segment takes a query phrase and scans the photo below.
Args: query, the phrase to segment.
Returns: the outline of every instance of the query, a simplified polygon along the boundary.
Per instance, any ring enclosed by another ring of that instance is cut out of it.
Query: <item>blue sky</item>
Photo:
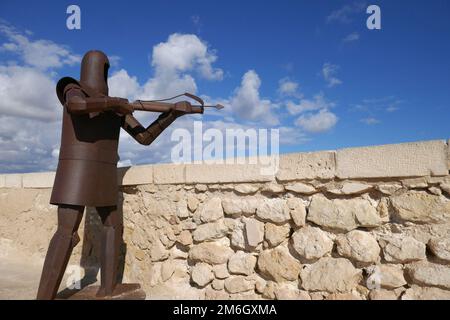
[[[110,76],[119,73],[126,78],[115,77],[117,92],[132,97],[146,93],[144,84],[161,80],[156,73],[175,72],[177,79],[193,78],[197,94],[208,96],[211,101],[224,101],[230,105],[224,117],[213,113],[203,118],[215,127],[225,127],[230,123],[247,127],[284,127],[281,152],[308,151],[432,139],[449,138],[450,100],[450,2],[445,0],[419,1],[378,1],[371,3],[360,1],[77,1],[4,1],[0,2],[0,20],[10,33],[3,31],[0,35],[0,85],[3,71],[5,83],[29,83],[21,78],[22,68],[12,76],[11,65],[26,68],[36,77],[43,76],[52,84],[65,74],[78,78],[80,56],[89,49],[97,48],[106,52],[114,61]],[[39,106],[32,108],[32,98],[47,87],[29,88],[37,92],[21,108],[31,107],[30,112],[11,112],[9,99],[14,98],[11,87],[4,85],[0,108],[0,148],[0,172],[20,172],[52,169],[55,165],[59,138],[59,115],[38,119],[30,114],[39,110]],[[21,34],[30,44],[45,39],[43,46],[53,44],[68,51],[59,58],[67,60],[42,67],[25,56],[25,51],[19,49],[11,34]],[[170,51],[176,41],[192,41],[208,50],[206,54],[195,52],[195,61],[184,57],[192,66],[184,69],[167,67],[167,57],[155,58],[155,46],[162,44],[161,56]],[[166,149],[158,145],[153,149],[131,146],[125,140],[122,159],[129,158],[131,164],[164,161]],[[81,30],[67,30],[65,10],[70,3],[81,7]],[[381,30],[368,30],[366,26],[368,4],[377,4],[381,9]],[[35,140],[26,138],[35,128],[54,128]],[[116,84],[122,79],[132,87],[128,92]],[[163,93],[164,84],[149,87],[161,89],[153,94]],[[14,140],[28,148],[13,147]],[[49,95],[45,102],[55,103]],[[59,108],[46,110],[57,113]],[[176,33],[180,38],[168,38]],[[172,89],[184,89],[183,84]],[[258,98],[246,97],[256,93]],[[210,68],[206,75],[202,70]]]

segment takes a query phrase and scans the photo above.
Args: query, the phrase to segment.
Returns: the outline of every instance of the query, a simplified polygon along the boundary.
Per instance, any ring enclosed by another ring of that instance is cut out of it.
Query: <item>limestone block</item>
[[[387,264],[381,264],[379,265],[371,266],[365,269],[367,270],[369,280],[371,278],[375,285],[385,289],[395,289],[403,286],[407,284],[406,280],[405,280],[403,271],[401,266],[397,265]]]
[[[437,257],[442,260],[450,262],[450,239],[445,237],[432,237],[428,243],[428,247],[429,247],[431,252]]]
[[[22,174],[7,174],[2,176],[4,176],[4,187],[7,188],[22,188]]]
[[[244,234],[245,225],[242,221],[238,220],[234,229],[231,234],[231,244],[235,247],[239,249],[246,249],[246,238]]]
[[[255,281],[244,276],[232,276],[226,279],[225,280],[224,285],[227,292],[232,293],[237,293],[249,291],[254,290],[255,286]]]
[[[181,219],[189,218],[190,214],[188,210],[188,204],[186,200],[182,199],[177,204],[176,215]]]
[[[219,279],[224,279],[230,276],[229,272],[228,271],[227,264],[221,264],[213,266],[213,272],[216,278]]]
[[[248,246],[253,248],[263,241],[264,237],[264,223],[252,218],[248,219],[245,219],[245,230],[246,238]]]
[[[321,194],[313,195],[309,210],[307,220],[315,223],[321,226],[339,231],[349,231],[355,229],[359,226],[366,227],[375,227],[381,225],[382,221],[376,210],[368,200],[359,198],[351,199],[337,199],[329,200]]]
[[[361,273],[358,269],[354,268],[352,264],[349,260],[342,258],[336,258],[324,257],[313,264],[305,266],[300,273],[300,277],[302,281],[302,286],[305,290],[320,291],[326,291],[331,293],[340,292],[349,292],[357,286],[361,278]]]
[[[294,286],[286,284],[282,284],[284,285],[280,285],[275,289],[274,294],[275,292],[275,298],[278,300],[311,300],[311,298],[307,291],[300,290]]]
[[[200,210],[200,218],[202,222],[212,222],[217,220],[221,218],[223,218],[224,215],[221,200],[219,197],[213,197],[206,202]]]
[[[372,186],[364,183],[354,182],[346,182],[338,189],[331,189],[327,191],[331,193],[338,195],[348,195],[359,194],[364,193],[372,189]]]
[[[371,235],[369,233],[357,230],[353,230],[344,235],[341,235],[336,238],[337,248],[338,253],[342,256],[350,259],[360,263],[373,263],[378,261],[380,252],[380,248],[375,238]]]
[[[306,222],[306,207],[305,205],[300,199],[296,198],[290,198],[288,199],[287,200],[287,204],[290,209],[291,209],[290,214],[293,221],[296,226],[299,227],[304,226]]]
[[[419,262],[408,265],[406,268],[408,274],[414,283],[423,286],[428,286],[437,287],[448,290],[450,289],[450,266],[437,264],[426,262]]]
[[[316,192],[316,190],[313,186],[306,184],[298,182],[299,183],[290,184],[285,186],[285,189],[292,192],[300,194],[304,194],[308,195],[312,194]]]
[[[233,250],[228,247],[219,244],[208,242],[204,242],[199,244],[192,247],[189,252],[189,258],[194,261],[205,262],[211,264],[223,264],[227,262],[229,258],[233,253]]]
[[[261,274],[277,282],[292,281],[296,280],[300,271],[300,264],[296,259],[292,257],[286,248],[278,247],[277,248],[263,251],[259,256],[257,264],[259,270]]]
[[[224,288],[224,280],[216,279],[214,279],[211,285],[211,287],[215,290],[223,290]]]
[[[213,276],[212,268],[209,264],[205,263],[198,263],[192,268],[191,273],[191,278],[194,283],[201,287],[204,287],[214,279],[214,274]]]
[[[188,246],[192,244],[193,241],[191,233],[187,230],[184,230],[178,235],[177,240],[180,244],[184,246]]]
[[[234,190],[239,193],[242,194],[251,194],[256,193],[259,189],[259,187],[258,186],[245,183],[243,184],[239,184],[235,185]]]
[[[256,212],[256,214],[260,219],[265,220],[271,221],[277,223],[282,223],[287,222],[290,218],[290,211],[287,205],[285,200],[281,199],[268,199],[266,198],[259,202]]]
[[[197,183],[229,183],[252,182],[269,182],[274,180],[274,176],[272,175],[263,174],[260,165],[256,164],[211,164],[206,163],[202,164],[186,164],[186,183],[190,184]]]
[[[263,193],[264,192],[271,193],[283,193],[285,190],[284,186],[281,184],[277,184],[276,182],[272,182],[267,184],[262,188]]]
[[[187,200],[187,205],[190,211],[193,212],[196,210],[199,204],[199,200],[193,195],[188,195]]]
[[[428,186],[428,182],[426,177],[420,177],[418,178],[410,178],[401,180],[402,185],[407,188],[410,189],[416,189],[425,188]]]
[[[432,195],[422,191],[411,191],[391,198],[391,202],[394,209],[395,215],[397,218],[403,221],[410,221],[418,223],[440,223],[449,221],[450,217],[450,202],[443,197]]]
[[[379,238],[379,243],[383,250],[384,255],[384,259],[389,262],[398,263],[406,263],[426,259],[425,246],[423,243],[418,241],[411,237],[400,234],[394,234],[390,236],[383,236]]]
[[[376,186],[376,189],[383,193],[383,194],[390,195],[394,194],[397,191],[402,188],[401,184],[397,183],[394,183],[390,184],[380,184]]]
[[[251,197],[247,197],[243,198],[226,198],[222,200],[222,204],[225,215],[236,217],[240,216],[241,214],[246,215],[251,215],[255,214],[258,203],[258,199]]]
[[[229,272],[233,274],[250,275],[254,272],[254,269],[256,264],[257,258],[253,255],[249,253],[246,253],[242,251],[238,251],[231,256],[228,262],[228,266]]]
[[[153,184],[153,171],[154,165],[139,165],[141,166],[123,167],[118,169],[118,185],[121,186],[138,185],[149,184]]]
[[[295,153],[283,155],[280,156],[280,168],[276,176],[277,180],[282,181],[290,181],[308,179],[329,179],[335,176],[335,151],[322,151],[324,152],[300,153]]]
[[[193,232],[192,235],[194,240],[198,242],[203,241],[207,241],[221,238],[225,236],[227,234],[228,228],[224,223],[223,219],[211,223],[207,223],[199,225]]]
[[[155,184],[181,184],[185,183],[185,164],[161,164],[153,166],[153,178]]]
[[[307,260],[315,260],[320,258],[325,255],[330,253],[333,247],[333,242],[327,234],[319,228],[310,226],[306,226],[301,228],[294,233],[292,237],[292,245],[295,251],[302,257]]]
[[[276,246],[281,243],[286,239],[288,238],[290,232],[290,228],[289,224],[278,225],[271,223],[266,223],[265,226],[265,238],[267,242],[268,242],[270,246]]]
[[[450,291],[441,289],[434,287],[421,287],[414,284],[412,287],[406,290],[405,294],[402,295],[401,299],[404,300],[450,300]]]
[[[337,176],[342,179],[347,178],[367,178],[390,177],[427,176],[436,176],[448,174],[447,155],[447,146],[444,140],[436,140],[432,141],[418,142],[356,148],[350,148],[338,150],[336,155],[337,171]]]
[[[31,173],[23,174],[22,177],[22,187],[25,188],[52,188],[55,176],[55,172],[43,172],[41,173]]]
[[[208,186],[204,184],[196,184],[195,186],[195,190],[198,192],[206,192],[208,190]]]

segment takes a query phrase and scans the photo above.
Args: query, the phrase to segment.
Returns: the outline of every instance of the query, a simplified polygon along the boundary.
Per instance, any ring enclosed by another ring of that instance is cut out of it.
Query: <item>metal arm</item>
[[[168,112],[172,110],[176,110],[178,111],[192,114],[193,113],[198,113],[203,114],[205,108],[211,108],[222,109],[223,107],[222,105],[218,104],[214,106],[206,105],[191,105],[189,102],[185,101],[174,103],[161,102],[136,100],[130,104],[134,111],[140,111],[163,112]]]
[[[140,123],[133,115],[129,114],[125,116],[123,121],[122,128],[139,143],[143,145],[149,145],[178,117],[172,112],[167,112],[161,114],[157,119],[146,128],[143,127]]]
[[[224,107],[219,104],[213,106],[211,105],[204,105],[204,102],[201,98],[189,93],[184,93],[173,97],[165,99],[157,100],[137,100],[129,104],[133,107],[133,110],[145,111],[160,112],[168,112],[174,110],[185,113],[199,113],[203,114],[205,108],[212,108],[221,109]],[[200,104],[198,105],[191,105],[191,103],[187,101],[176,102],[174,103],[164,102],[178,98],[182,96],[185,96],[194,100]]]
[[[121,104],[125,99],[116,98],[112,98],[107,96],[97,97],[86,97],[82,90],[77,86],[69,86],[65,92],[65,104],[64,104],[67,108],[69,113],[74,114],[84,114],[100,112],[113,109]]]

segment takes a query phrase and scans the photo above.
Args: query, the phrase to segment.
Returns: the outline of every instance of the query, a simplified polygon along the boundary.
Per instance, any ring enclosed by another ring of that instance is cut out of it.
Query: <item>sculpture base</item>
[[[145,292],[141,288],[140,284],[118,284],[115,289],[112,295],[108,296],[97,296],[100,286],[96,285],[88,286],[67,297],[66,299],[71,300],[145,300],[146,296]]]

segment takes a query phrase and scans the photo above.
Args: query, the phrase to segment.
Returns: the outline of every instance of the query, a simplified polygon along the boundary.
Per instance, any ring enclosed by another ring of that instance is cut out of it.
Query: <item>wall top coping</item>
[[[415,142],[341,149],[334,151],[325,151],[283,154],[278,158],[263,158],[258,162],[253,157],[251,161],[247,160],[242,163],[204,164],[165,164],[143,165],[122,168],[118,168],[118,185],[125,186],[147,184],[190,184],[245,183],[261,183],[273,181],[283,182],[301,180],[324,179],[335,179],[393,178],[449,175],[450,166],[450,140],[433,140]],[[20,174],[0,174],[0,188],[52,188],[55,172],[37,172]]]

